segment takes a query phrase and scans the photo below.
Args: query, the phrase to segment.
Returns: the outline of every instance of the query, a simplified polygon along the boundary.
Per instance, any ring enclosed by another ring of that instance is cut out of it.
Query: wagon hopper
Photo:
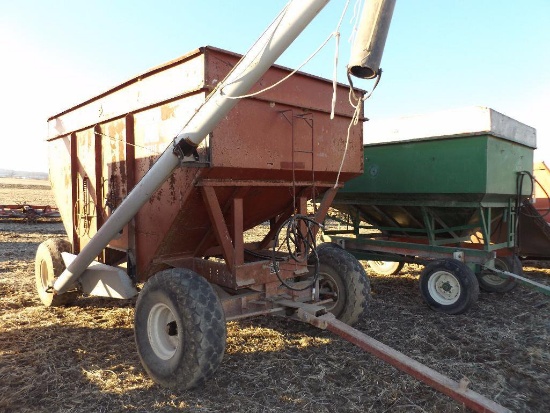
[[[332,87],[330,82],[299,72],[278,87],[255,97],[241,99],[234,109],[218,124],[194,154],[197,161],[182,164],[102,253],[101,262],[114,264],[130,255],[133,274],[137,281],[144,281],[159,270],[194,257],[221,256],[226,239],[218,239],[210,223],[210,215],[216,221],[229,216],[227,230],[233,244],[235,232],[242,232],[283,215],[290,216],[296,206],[305,215],[305,201],[335,185],[353,109],[347,102],[347,88],[340,85],[335,120],[329,118]],[[78,253],[89,241],[150,167],[219,81],[224,78],[241,56],[211,47],[203,47],[133,79],[99,96],[49,119],[50,170],[53,190],[68,234],[72,236],[73,252]],[[361,126],[351,129],[348,153],[340,175],[341,183],[362,171]],[[288,69],[274,66],[255,85],[255,90],[273,84],[289,73]],[[246,286],[247,274],[240,280],[224,280],[223,272],[217,275],[220,283],[236,289]],[[244,257],[227,260],[239,267],[243,266]]]
[[[359,258],[373,261],[385,265],[381,270],[396,273],[404,262],[427,264],[420,278],[421,293],[426,302],[434,309],[448,313],[457,314],[468,310],[477,299],[479,287],[489,291],[505,292],[513,288],[519,281],[527,283],[522,276],[517,237],[518,215],[522,202],[532,196],[533,153],[537,139],[534,129],[489,108],[475,107],[380,122],[372,126],[364,148],[365,172],[360,177],[350,180],[336,196],[333,206],[347,214],[349,226],[331,231],[332,240]]]

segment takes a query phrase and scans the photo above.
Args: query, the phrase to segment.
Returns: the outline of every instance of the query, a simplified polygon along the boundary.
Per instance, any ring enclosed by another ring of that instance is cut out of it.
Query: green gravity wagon
[[[463,313],[477,300],[479,288],[494,292],[510,291],[522,278],[517,231],[521,204],[531,196],[533,191],[533,154],[537,138],[534,129],[489,108],[475,107],[378,122],[368,128],[364,150],[364,174],[349,181],[335,198],[333,205],[340,213],[338,227],[327,230],[334,242],[361,259],[367,260],[374,270],[388,275],[397,273],[405,263],[426,264],[419,281],[424,300],[434,309],[452,314]]]

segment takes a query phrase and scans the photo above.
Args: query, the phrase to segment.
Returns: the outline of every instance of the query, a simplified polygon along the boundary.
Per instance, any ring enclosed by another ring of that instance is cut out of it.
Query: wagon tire
[[[226,342],[226,324],[222,305],[212,286],[202,277],[191,270],[180,268],[175,268],[159,272],[146,282],[136,302],[134,331],[138,354],[144,369],[155,382],[166,388],[185,390],[202,385],[218,368],[223,358]]]
[[[51,289],[55,280],[66,268],[61,253],[73,251],[71,245],[67,240],[59,238],[51,238],[41,243],[38,248],[35,258],[35,280],[37,292],[40,300],[45,307],[55,307],[70,304],[76,300],[79,294],[79,291],[71,291],[58,295],[54,295]]]
[[[505,293],[514,289],[518,284],[517,280],[511,277],[504,279],[493,273],[489,270],[483,270],[477,274],[480,287],[484,291],[492,293]],[[523,276],[522,264],[518,257],[516,255],[512,256],[500,257],[495,258],[495,269],[513,273],[517,275]]]
[[[449,314],[461,314],[470,309],[473,304],[477,301],[479,294],[479,286],[478,281],[473,271],[465,264],[455,259],[434,260],[426,266],[421,273],[419,283],[420,291],[427,305],[434,310]]]
[[[329,249],[336,249],[343,250],[343,249],[339,244],[332,242],[326,242],[318,245],[316,248],[318,254],[323,250],[328,248]]]
[[[370,283],[367,275],[364,269],[354,256],[337,245],[329,243],[325,243],[320,245],[317,249],[317,254],[319,261],[319,291],[320,299],[327,299],[332,298],[334,303],[327,306],[327,310],[332,313],[339,320],[350,325],[357,323],[365,314],[367,310],[370,297]]]
[[[401,270],[405,267],[403,262],[391,261],[380,261],[368,260],[367,264],[372,271],[379,275],[385,275],[383,276],[392,275],[398,275]]]

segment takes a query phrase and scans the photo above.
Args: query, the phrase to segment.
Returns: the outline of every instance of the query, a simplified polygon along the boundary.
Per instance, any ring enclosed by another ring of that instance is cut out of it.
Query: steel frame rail
[[[330,312],[320,316],[316,316],[303,308],[297,310],[297,318],[319,328],[330,331],[378,358],[383,360],[400,370],[423,382],[438,391],[447,395],[471,409],[477,412],[494,413],[511,413],[510,410],[468,388],[469,381],[465,378],[458,382],[422,364],[400,352],[380,342],[335,318]]]

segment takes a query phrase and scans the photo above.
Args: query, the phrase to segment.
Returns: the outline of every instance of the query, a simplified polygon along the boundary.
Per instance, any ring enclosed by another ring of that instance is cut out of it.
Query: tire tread
[[[455,259],[439,259],[431,262],[425,266],[421,273],[419,283],[420,292],[428,306],[434,310],[454,315],[464,313],[470,309],[477,301],[479,296],[479,284],[476,276],[472,270],[464,263]],[[454,273],[459,280],[464,291],[459,300],[451,305],[445,306],[434,301],[429,294],[427,285],[430,275],[439,268]]]
[[[60,295],[56,295],[42,291],[41,265],[44,260],[51,276],[51,281],[58,277],[66,268],[61,253],[72,251],[72,246],[68,241],[62,238],[50,238],[40,244],[37,250],[35,261],[35,277],[37,292],[42,304],[48,307],[55,307],[70,304],[75,301],[79,295],[79,291],[70,291]]]
[[[336,315],[338,319],[350,325],[357,323],[366,314],[370,297],[370,283],[367,275],[363,267],[355,257],[345,250],[333,243],[324,243],[319,246],[317,250],[320,261],[325,265],[332,267],[337,274],[342,274],[342,280],[347,291],[345,295],[346,302],[342,314]]]
[[[139,356],[144,367],[154,381],[168,388],[176,388],[184,390],[199,386],[211,377],[220,365],[225,350],[226,336],[225,318],[221,304],[211,285],[201,276],[189,270],[181,268],[175,268],[160,272],[151,278],[145,285],[138,298],[135,315],[135,335]],[[148,305],[153,292],[158,292],[166,296],[169,301],[177,307],[185,334],[184,339],[185,350],[181,357],[172,369],[160,368],[155,363],[162,363],[148,346],[147,325],[146,314],[142,314],[142,309]]]

